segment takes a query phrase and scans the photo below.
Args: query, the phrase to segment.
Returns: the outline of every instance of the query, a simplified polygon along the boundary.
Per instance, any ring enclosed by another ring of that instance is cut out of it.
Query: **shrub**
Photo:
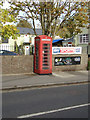
[[[90,60],[89,58],[88,63],[87,69],[90,70]]]

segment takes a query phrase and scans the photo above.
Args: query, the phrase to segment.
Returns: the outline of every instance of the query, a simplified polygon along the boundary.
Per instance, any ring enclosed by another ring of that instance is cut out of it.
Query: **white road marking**
[[[73,109],[86,106],[90,105],[90,103],[86,104],[85,104],[73,106],[64,108],[62,108],[55,110],[48,111],[36,113],[25,115],[23,115],[16,118],[27,118],[37,116],[51,113],[58,112],[62,111],[67,110]]]

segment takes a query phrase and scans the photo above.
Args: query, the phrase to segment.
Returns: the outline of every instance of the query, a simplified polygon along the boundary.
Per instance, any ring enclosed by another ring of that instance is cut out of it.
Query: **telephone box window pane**
[[[48,47],[43,47],[43,49],[48,49]]]
[[[49,51],[44,51],[44,53],[49,53]]]
[[[43,54],[43,56],[48,56],[48,54]]]
[[[45,68],[45,70],[50,68],[46,67],[43,67],[44,70]]]
[[[47,64],[43,64],[43,66],[50,66]]]
[[[43,44],[43,46],[48,46],[48,44]]]
[[[48,60],[46,59],[44,59],[43,62],[48,62]]]

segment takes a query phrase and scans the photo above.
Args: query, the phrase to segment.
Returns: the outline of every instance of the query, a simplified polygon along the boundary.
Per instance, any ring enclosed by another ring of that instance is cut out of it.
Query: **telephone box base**
[[[48,75],[52,74],[52,71],[48,72],[49,71],[45,72],[47,71],[44,72],[40,71],[34,71],[34,73],[41,75]]]
[[[42,74],[43,73],[39,74],[41,73],[37,73],[35,74],[42,75],[52,75],[52,73]]]
[[[52,74],[52,70],[47,71],[49,70],[35,70],[34,68],[34,73],[41,75],[47,75]]]

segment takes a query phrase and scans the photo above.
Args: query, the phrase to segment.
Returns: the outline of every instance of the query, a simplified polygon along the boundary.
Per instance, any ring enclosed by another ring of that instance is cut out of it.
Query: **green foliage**
[[[69,30],[65,27],[64,27],[60,29],[56,35],[61,37],[62,38],[70,38],[70,34],[71,35]],[[57,32],[59,25],[56,29],[56,33]]]
[[[20,35],[16,33],[20,32],[18,31],[16,26],[12,25],[5,25],[5,27],[4,25],[2,29],[1,36],[4,38],[10,38],[8,37],[12,36],[12,39],[16,39],[18,35],[19,36]]]
[[[21,19],[17,25],[17,27],[21,27],[28,28],[32,28],[32,24],[28,22],[28,21],[23,19],[22,21]]]
[[[1,8],[2,4],[0,4],[0,34],[3,38],[7,39],[5,38],[8,38],[12,36],[12,39],[18,38],[16,37],[20,35],[16,33],[18,33],[19,32],[16,27],[17,26],[11,25],[6,25],[7,22],[11,23],[12,22],[16,22],[16,20],[14,16],[9,12],[11,11],[7,9],[3,9]]]
[[[90,60],[89,58],[88,63],[87,69],[90,70]]]
[[[58,30],[57,28],[56,34],[60,36],[61,38],[63,33],[64,34],[64,38],[72,37],[73,36],[77,35],[77,34],[82,32],[81,29],[81,27],[87,27],[89,22],[88,19],[89,18],[88,15],[88,3],[81,2],[83,3],[80,4],[79,2],[79,6],[77,8],[73,9],[75,8],[72,9],[77,10],[74,14],[74,15],[71,16],[71,14],[68,20],[67,18],[61,26],[57,26],[60,28]],[[63,29],[65,29],[67,30],[62,32]],[[77,7],[77,4],[76,5]]]

